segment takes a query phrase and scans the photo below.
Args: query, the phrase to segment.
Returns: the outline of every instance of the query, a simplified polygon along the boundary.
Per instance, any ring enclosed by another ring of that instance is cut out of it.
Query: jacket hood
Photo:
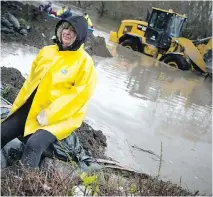
[[[88,26],[87,22],[84,17],[80,16],[72,16],[68,18],[60,20],[57,24],[55,30],[56,42],[59,47],[59,50],[63,50],[62,44],[57,36],[57,31],[60,26],[63,22],[67,22],[71,25],[72,25],[76,32],[77,36],[75,41],[71,46],[67,48],[67,50],[74,51],[78,50],[82,44],[86,42],[87,36]]]

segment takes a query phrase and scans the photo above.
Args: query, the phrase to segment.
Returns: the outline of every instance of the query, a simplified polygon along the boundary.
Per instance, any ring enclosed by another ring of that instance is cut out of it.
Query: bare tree
[[[188,19],[184,28],[183,35],[185,37],[192,39],[207,37],[212,35],[212,2],[203,0],[199,1],[185,1],[180,1],[113,1],[115,2],[109,1],[76,1],[76,5],[84,9],[90,9],[97,12],[100,17],[105,16],[114,20],[118,20],[119,21],[125,19],[135,19],[146,20],[147,10],[151,11],[152,7],[155,7],[167,10],[172,8],[176,12],[182,14],[186,14]]]
[[[108,10],[106,8],[106,2],[102,1],[101,1],[99,5],[100,6],[95,6],[96,9],[100,17],[103,17],[106,13],[107,15]]]
[[[88,1],[78,1],[78,5],[76,5],[80,8],[84,9],[88,9],[92,4],[92,2]]]

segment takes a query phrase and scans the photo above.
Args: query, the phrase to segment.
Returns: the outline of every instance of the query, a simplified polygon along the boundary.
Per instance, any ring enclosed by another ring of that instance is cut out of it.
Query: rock
[[[3,32],[7,34],[14,34],[16,32],[12,29],[7,28],[9,27],[3,27],[5,26],[1,27],[1,32]]]
[[[20,24],[18,20],[15,16],[8,12],[4,15],[6,15],[10,23],[12,23],[15,28],[19,29],[20,28]]]
[[[2,150],[1,151],[1,159],[0,157],[1,161],[1,169],[6,168],[8,164],[7,165],[7,160]]]
[[[5,107],[7,106],[3,107],[5,106],[1,106],[1,118],[2,120],[6,118],[7,118],[8,114],[9,115],[11,108],[9,107]]]
[[[4,146],[5,153],[8,155],[9,154],[9,150],[12,148],[17,149],[17,150],[21,149],[22,142],[17,138],[15,138],[15,139],[11,141],[7,144]]]
[[[11,8],[16,10],[20,10],[21,11],[23,9],[14,3],[12,3],[8,6]]]
[[[23,28],[18,32],[21,34],[26,36],[28,34],[28,30],[24,28]]]
[[[1,151],[1,168],[6,168],[8,164],[7,158],[9,158],[9,151],[12,147],[13,148],[18,150],[21,149],[21,145],[22,143],[19,139],[15,138],[15,139],[11,141],[7,144],[4,147]]]
[[[5,17],[1,17],[1,23],[4,27],[5,26],[10,29],[13,27],[13,23],[12,25]]]
[[[31,32],[32,31],[32,27],[28,25],[27,27],[26,27],[28,32]]]

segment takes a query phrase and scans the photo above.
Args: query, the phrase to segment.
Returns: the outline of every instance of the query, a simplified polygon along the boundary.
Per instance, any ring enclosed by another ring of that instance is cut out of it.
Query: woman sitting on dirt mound
[[[67,137],[76,129],[81,125],[85,115],[88,101],[92,95],[96,85],[97,77],[92,58],[87,53],[82,46],[86,41],[88,25],[85,19],[81,16],[72,16],[72,17],[59,21],[55,29],[56,39],[56,45],[47,46],[41,49],[33,63],[30,73],[18,95],[13,105],[10,116],[1,124],[1,147],[3,147],[10,141],[17,137],[23,136],[26,144],[21,160],[24,167],[29,167],[34,168],[38,167],[42,153],[49,145],[57,140],[61,140]]]

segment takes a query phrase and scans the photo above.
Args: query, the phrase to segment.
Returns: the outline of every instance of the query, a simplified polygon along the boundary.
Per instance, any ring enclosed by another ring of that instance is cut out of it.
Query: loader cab
[[[149,18],[148,25],[148,26],[145,33],[146,41],[149,44],[156,46],[156,47],[161,49],[165,49],[165,50],[169,48],[171,44],[172,37],[180,37],[183,27],[184,22],[186,21],[186,17],[184,15],[180,15],[176,13],[171,10],[162,10],[157,8],[153,8],[153,10]]]

